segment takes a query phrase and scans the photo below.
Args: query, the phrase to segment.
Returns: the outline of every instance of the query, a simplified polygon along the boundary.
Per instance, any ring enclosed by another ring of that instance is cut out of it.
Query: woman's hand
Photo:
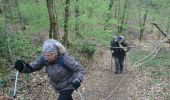
[[[20,72],[22,72],[24,68],[25,65],[25,61],[23,60],[16,60],[14,66],[14,68]]]

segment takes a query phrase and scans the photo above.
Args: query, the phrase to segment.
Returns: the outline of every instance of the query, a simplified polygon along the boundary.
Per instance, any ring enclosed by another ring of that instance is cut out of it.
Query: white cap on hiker
[[[118,42],[121,43],[122,43],[123,39],[124,41],[124,36],[118,36],[117,39]]]

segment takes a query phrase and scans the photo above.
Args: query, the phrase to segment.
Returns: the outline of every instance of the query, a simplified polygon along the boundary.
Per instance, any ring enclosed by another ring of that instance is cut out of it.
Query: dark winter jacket
[[[67,53],[64,54],[59,56],[54,63],[50,63],[50,65],[47,61],[43,60],[44,58],[44,57],[42,54],[38,60],[36,60],[30,64],[32,67],[31,69],[26,67],[24,68],[23,72],[26,73],[30,73],[41,69],[45,66],[46,67],[46,71],[50,79],[50,83],[54,88],[57,91],[67,90],[74,89],[71,84],[72,81],[75,80],[79,80],[77,81],[81,82],[83,81],[84,69],[83,69],[81,64],[75,61],[76,60]],[[61,57],[63,58],[63,62],[64,66],[58,63],[60,62],[59,59]]]
[[[122,48],[112,48],[113,47],[120,47],[117,40],[115,40],[111,41],[111,49],[111,50],[115,51],[112,53],[112,56],[117,57],[122,57],[126,56],[126,51]],[[127,51],[129,51],[130,47],[129,49],[128,46],[126,42],[124,41],[120,44],[124,47],[127,47]]]

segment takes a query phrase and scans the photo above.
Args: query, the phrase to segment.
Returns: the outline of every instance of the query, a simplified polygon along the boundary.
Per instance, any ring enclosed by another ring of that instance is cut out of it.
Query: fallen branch
[[[111,48],[123,48],[121,49],[126,48],[140,48],[136,46],[129,46],[127,47],[108,47]]]
[[[167,37],[168,36],[167,33],[166,33],[155,23],[150,23],[153,25],[160,31],[163,36]]]
[[[141,66],[142,64],[146,63],[152,59],[158,54],[158,52],[160,49],[163,43],[170,38],[168,36],[163,41],[160,41],[159,45],[149,55],[143,58],[144,58],[136,62],[133,66],[134,67],[138,65],[138,66]],[[106,100],[119,88],[123,81],[132,73],[133,71],[130,72],[124,76],[119,83],[115,88],[113,91],[111,91],[111,93],[106,98],[103,99]],[[147,58],[151,57],[150,59],[142,63],[142,61],[146,60]],[[153,55],[153,56],[152,55]],[[151,56],[152,56],[152,57]]]
[[[134,63],[132,67],[139,66],[140,66],[146,63],[155,57],[163,44],[163,43],[169,39],[170,39],[169,37],[166,37],[164,40],[160,41],[157,47],[155,47],[155,49],[149,54],[145,57],[139,60],[135,63]],[[150,56],[151,58],[148,60],[147,60]],[[152,55],[153,55],[153,56],[152,57]],[[146,61],[145,62],[145,60],[146,60]]]

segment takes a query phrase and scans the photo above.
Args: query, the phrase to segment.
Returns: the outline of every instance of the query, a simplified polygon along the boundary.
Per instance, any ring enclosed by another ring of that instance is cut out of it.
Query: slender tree
[[[111,18],[111,10],[113,6],[113,0],[110,0],[108,11],[106,20],[105,21],[104,31],[105,30],[107,29],[107,25],[109,21]]]
[[[11,10],[9,5],[10,3],[11,5],[10,0],[4,0],[3,4],[4,3],[5,4],[4,7],[4,13],[5,11],[4,16],[4,25],[2,33],[2,37],[4,33],[5,34],[3,39],[4,41],[4,43],[3,43],[6,50],[8,57],[7,55],[7,59],[11,62],[12,61],[12,57],[11,50],[9,44],[10,46],[9,42],[10,36],[9,38],[8,25],[8,18],[12,18],[7,16],[11,15],[8,13],[12,11]]]
[[[8,12],[10,11],[10,6],[9,8],[10,0],[2,0],[3,6],[5,11]]]
[[[169,32],[170,28],[170,14],[169,14],[167,23],[167,27],[166,31]]]
[[[37,5],[39,4],[39,1],[37,0],[35,0]]]
[[[75,33],[78,34],[79,34],[79,17],[80,15],[78,1],[80,0],[76,0],[75,11],[75,16],[76,20],[75,25]]]
[[[63,40],[64,38],[64,45],[69,45],[68,36],[68,26],[69,12],[69,8],[70,0],[66,0],[65,3],[65,10],[64,23],[64,33],[65,31],[64,35]]]
[[[17,16],[19,17],[20,21],[21,29],[25,30],[26,28],[24,21],[19,8],[19,4],[18,0],[14,0],[14,4],[17,10]]]
[[[139,24],[140,26],[139,25],[140,29],[140,34],[139,39],[141,42],[145,28],[146,21],[148,13],[149,7],[149,3],[147,3],[147,5],[144,15],[143,19],[141,19],[141,13],[140,15],[141,12],[139,10]]]
[[[57,18],[55,13],[54,4],[54,0],[46,0],[47,4],[48,11],[50,23],[49,37],[49,38],[53,38],[59,40],[60,40],[59,30],[58,27]]]
[[[121,33],[123,30],[123,24],[124,26],[126,12],[128,0],[125,0],[124,8],[123,11],[122,16],[119,21],[120,23],[118,25],[118,33]]]

